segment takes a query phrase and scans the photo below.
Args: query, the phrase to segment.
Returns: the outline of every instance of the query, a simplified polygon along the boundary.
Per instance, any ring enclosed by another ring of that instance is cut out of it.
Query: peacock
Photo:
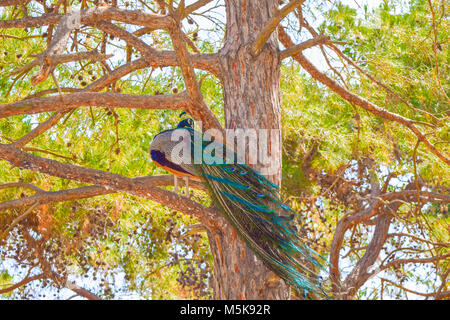
[[[156,165],[174,174],[176,187],[176,177],[182,177],[187,180],[191,179],[203,182],[211,197],[214,205],[234,227],[240,237],[262,261],[281,278],[305,297],[328,297],[323,289],[321,279],[318,274],[325,264],[324,258],[308,246],[301,240],[293,223],[294,211],[288,206],[282,203],[278,186],[274,184],[250,166],[226,159],[224,151],[222,161],[211,162],[203,161],[197,164],[194,160],[195,152],[202,152],[211,143],[218,143],[201,140],[201,149],[195,147],[194,142],[198,133],[194,129],[194,121],[189,118],[183,120],[174,128],[163,131],[156,135],[151,143],[149,150],[151,158]],[[174,160],[174,149],[181,144],[189,152],[189,161],[182,161],[178,158]],[[174,133],[183,138],[181,142],[174,138]],[[188,183],[186,189],[189,195]]]

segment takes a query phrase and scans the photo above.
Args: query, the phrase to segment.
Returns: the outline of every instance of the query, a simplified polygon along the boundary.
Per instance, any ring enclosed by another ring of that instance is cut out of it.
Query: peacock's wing
[[[180,177],[186,176],[194,180],[198,180],[195,169],[192,164],[190,151],[191,149],[191,139],[190,132],[193,130],[184,128],[178,129],[171,129],[161,132],[154,137],[149,147],[149,151],[152,161],[158,166]],[[180,156],[180,152],[175,152],[175,150],[186,151],[186,158],[183,153],[182,156],[178,158],[174,158],[174,156]],[[185,137],[183,139],[177,139]]]
[[[279,189],[277,185],[273,184],[255,170],[244,164],[233,163],[229,164],[194,164],[194,168],[207,186],[213,198],[214,203],[232,224],[245,242],[266,264],[288,283],[303,293],[310,293],[323,294],[316,269],[322,267],[323,258],[305,244],[298,236],[297,231],[291,222],[294,212],[280,201]]]

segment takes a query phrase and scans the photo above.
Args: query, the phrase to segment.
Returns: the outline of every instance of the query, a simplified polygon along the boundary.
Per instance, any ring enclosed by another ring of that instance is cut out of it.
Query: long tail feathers
[[[323,268],[324,259],[300,240],[296,228],[290,223],[295,213],[281,202],[278,187],[247,165],[235,164],[228,164],[214,165],[200,164],[195,166],[197,171],[203,178],[215,201],[214,202],[226,216],[249,247],[273,270],[282,278],[305,296],[313,295],[323,297],[327,297],[322,288],[320,280],[316,270]]]

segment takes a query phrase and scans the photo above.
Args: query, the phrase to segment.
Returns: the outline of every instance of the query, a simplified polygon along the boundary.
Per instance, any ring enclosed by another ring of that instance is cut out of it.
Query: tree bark
[[[224,98],[225,129],[275,129],[268,134],[275,133],[276,144],[269,144],[269,154],[276,167],[275,173],[266,177],[276,184],[281,184],[281,148],[280,121],[281,113],[280,90],[280,69],[281,63],[276,32],[272,34],[260,53],[256,57],[252,53],[252,48],[255,38],[276,10],[278,0],[261,0],[257,1],[239,0],[231,0],[226,2],[227,10],[227,24],[224,48],[219,52],[219,57]],[[289,299],[290,295],[289,287],[260,261],[254,254],[238,237],[235,230],[229,224],[222,230],[208,230],[210,243],[214,258],[214,277],[212,282],[216,299]],[[254,167],[261,171],[263,165],[258,162]]]

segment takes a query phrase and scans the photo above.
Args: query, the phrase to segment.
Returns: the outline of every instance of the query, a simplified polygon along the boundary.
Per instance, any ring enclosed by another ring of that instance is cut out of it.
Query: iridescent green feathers
[[[326,297],[322,289],[320,279],[317,272],[322,268],[323,258],[311,249],[299,238],[298,233],[293,224],[294,212],[281,201],[278,186],[272,183],[252,168],[244,164],[233,163],[192,163],[196,173],[208,188],[214,204],[234,227],[241,238],[270,268],[289,284],[306,296],[310,294]],[[191,137],[192,155],[195,151],[194,142],[194,131],[192,127],[192,120],[185,119],[176,128],[188,130]],[[202,141],[202,151],[209,143]]]
[[[304,244],[298,236],[297,229],[291,224],[295,213],[281,202],[277,185],[273,184],[254,170],[243,164],[216,165],[194,164],[195,168],[204,179],[213,199],[215,205],[235,228],[237,232],[246,243],[273,271],[303,294],[313,293],[323,295],[319,277],[317,273],[322,267],[323,258]]]

